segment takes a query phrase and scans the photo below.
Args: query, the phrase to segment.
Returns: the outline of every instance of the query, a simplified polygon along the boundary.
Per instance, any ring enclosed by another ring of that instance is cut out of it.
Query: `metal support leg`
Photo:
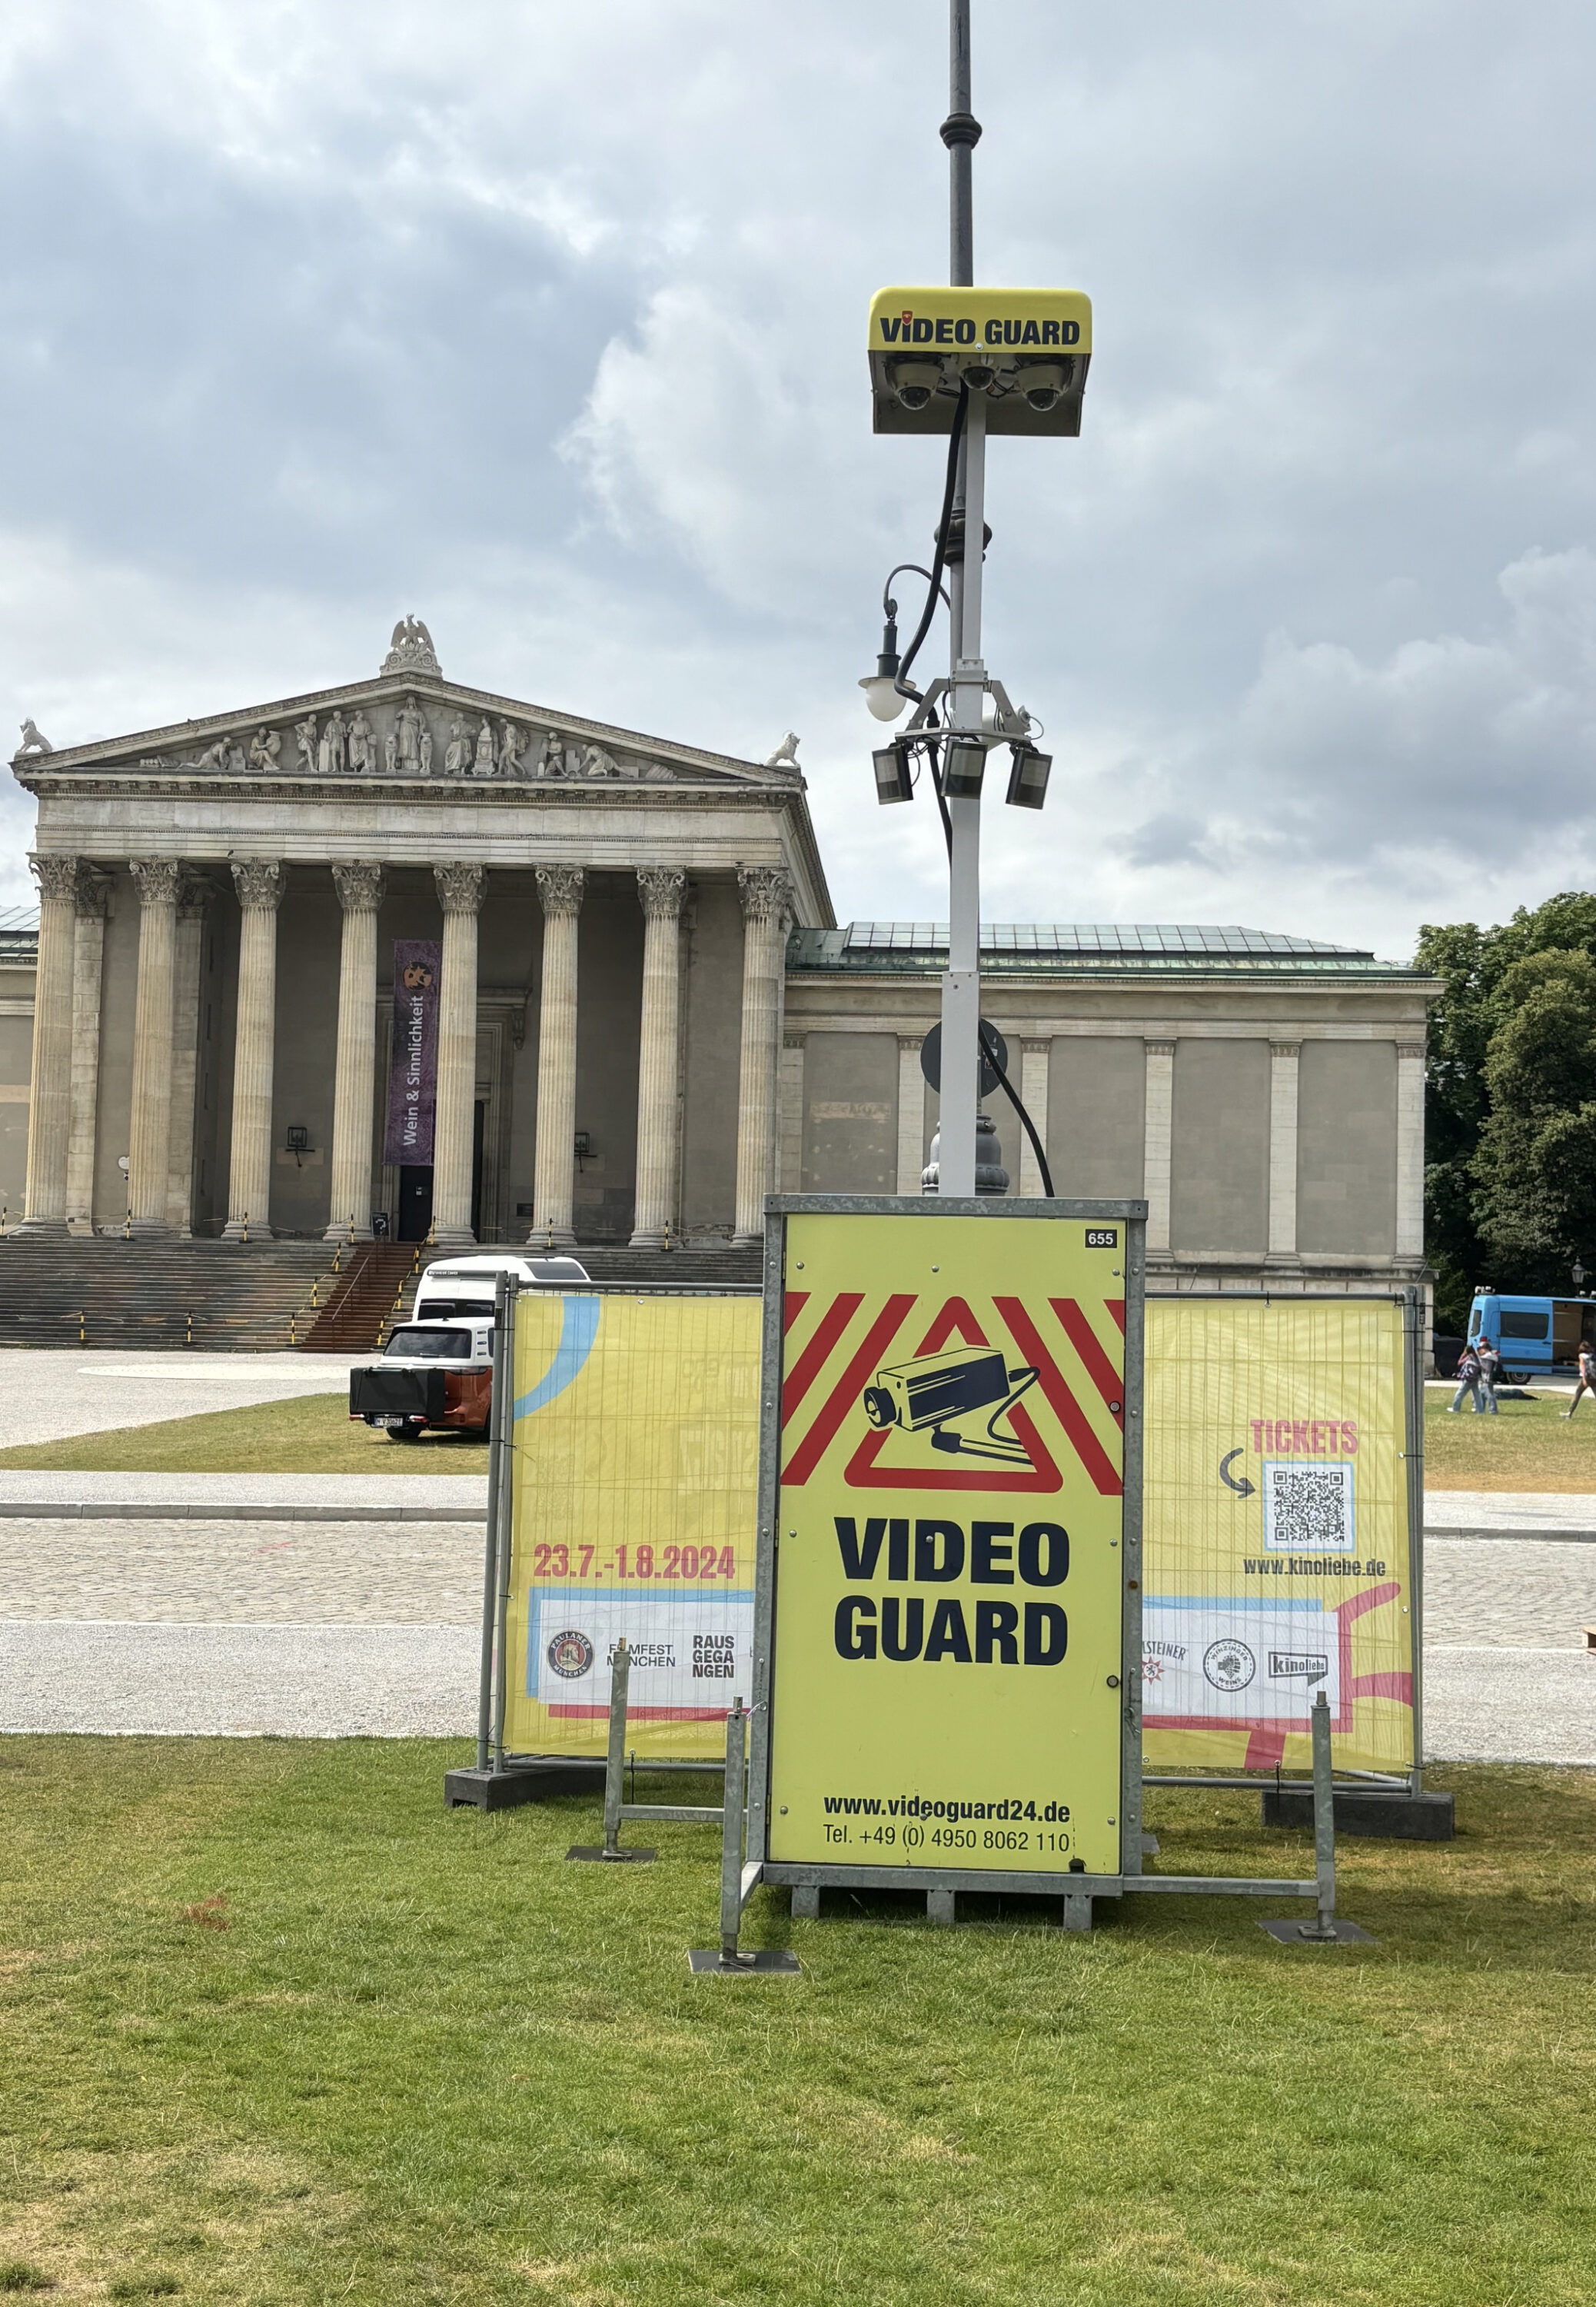
[[[721,1902],[721,1943],[722,1965],[730,1968],[738,1963],[740,1930],[745,1797],[747,1713],[740,1696],[736,1696],[727,1717],[725,1775],[723,1797]]]
[[[1313,1923],[1270,1922],[1261,1925],[1267,1934],[1282,1942],[1333,1944],[1355,1942],[1372,1943],[1369,1934],[1356,1925],[1337,1919],[1336,1913],[1335,1804],[1330,1715],[1327,1694],[1320,1688],[1311,1711],[1311,1725],[1317,1911]]]
[[[1093,1900],[1088,1893],[1065,1893],[1063,1901],[1063,1927],[1068,1932],[1090,1933],[1093,1927]]]
[[[749,1977],[764,1975],[795,1976],[802,1970],[796,1956],[788,1950],[762,1950],[744,1953],[738,1949],[743,1906],[764,1872],[758,1860],[744,1865],[748,1711],[737,1695],[727,1716],[721,1883],[720,1947],[689,1951],[689,1969],[696,1976]]]
[[[576,1846],[568,1850],[568,1860],[641,1864],[653,1862],[656,1853],[651,1848],[621,1848],[619,1837],[622,1816],[629,1682],[629,1650],[623,1637],[617,1644],[610,1664],[610,1690],[605,1783],[602,1843],[600,1847]]]
[[[1321,1688],[1315,1700],[1311,1720],[1314,1824],[1317,1893],[1317,1913],[1314,1924],[1300,1925],[1300,1936],[1320,1943],[1336,1941],[1336,1873],[1334,1797],[1330,1723],[1327,1694]]]
[[[931,1890],[926,1892],[926,1910],[928,1922],[939,1926],[953,1926],[956,1922],[956,1892],[952,1890]]]
[[[820,1887],[816,1885],[798,1885],[792,1888],[790,1910],[794,1918],[807,1919],[818,1919],[820,1912]]]

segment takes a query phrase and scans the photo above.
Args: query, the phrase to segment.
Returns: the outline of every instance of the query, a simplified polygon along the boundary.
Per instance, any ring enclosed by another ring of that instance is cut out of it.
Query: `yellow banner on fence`
[[[1320,1688],[1329,1694],[1337,1767],[1402,1772],[1413,1763],[1413,1593],[1410,1564],[1403,1307],[1397,1302],[1224,1299],[1155,1299],[1147,1302],[1143,1648],[1144,1766],[1153,1770],[1264,1769],[1310,1764],[1309,1712]]]
[[[506,1746],[515,1753],[602,1756],[606,1747],[610,1658],[623,1635],[630,1651],[628,1750],[649,1757],[711,1758],[724,1752],[724,1717],[734,1694],[751,1697],[761,1304],[755,1299],[525,1294],[516,1301],[511,1597],[507,1650]]]

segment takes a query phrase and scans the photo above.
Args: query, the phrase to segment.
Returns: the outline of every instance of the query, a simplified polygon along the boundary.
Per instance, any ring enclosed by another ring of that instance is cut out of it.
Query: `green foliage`
[[[0,2261],[0,2293],[23,2294],[42,2292],[55,2287],[54,2279],[32,2261],[16,2259]]]
[[[1447,991],[1430,1015],[1428,1051],[1426,1210],[1428,1254],[1437,1274],[1436,1327],[1462,1330],[1472,1289],[1484,1280],[1508,1290],[1566,1290],[1576,1255],[1596,1266],[1596,894],[1565,893],[1483,932],[1472,922],[1423,928],[1415,963],[1442,979]]]

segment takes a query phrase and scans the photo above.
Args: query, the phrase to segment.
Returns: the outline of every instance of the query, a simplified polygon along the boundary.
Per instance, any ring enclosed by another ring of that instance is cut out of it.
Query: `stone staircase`
[[[342,1277],[331,1272],[335,1251],[324,1242],[229,1242],[47,1237],[10,1234],[0,1239],[0,1346],[282,1351],[304,1343],[320,1309],[338,1295]]]
[[[336,1247],[321,1241],[226,1242],[208,1239],[127,1239],[118,1237],[51,1237],[13,1233],[0,1236],[0,1346],[362,1352],[375,1348],[408,1313],[419,1269],[443,1254],[427,1245],[386,1242]],[[764,1269],[762,1251],[695,1248],[661,1252],[593,1245],[576,1252],[595,1282],[617,1288],[707,1291],[758,1288]]]

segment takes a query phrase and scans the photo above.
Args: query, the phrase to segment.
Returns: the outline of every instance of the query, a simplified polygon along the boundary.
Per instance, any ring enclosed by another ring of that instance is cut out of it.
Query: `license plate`
[[[386,1428],[402,1428],[408,1421],[405,1416],[397,1414],[380,1414],[372,1418],[371,1423],[376,1427]]]

